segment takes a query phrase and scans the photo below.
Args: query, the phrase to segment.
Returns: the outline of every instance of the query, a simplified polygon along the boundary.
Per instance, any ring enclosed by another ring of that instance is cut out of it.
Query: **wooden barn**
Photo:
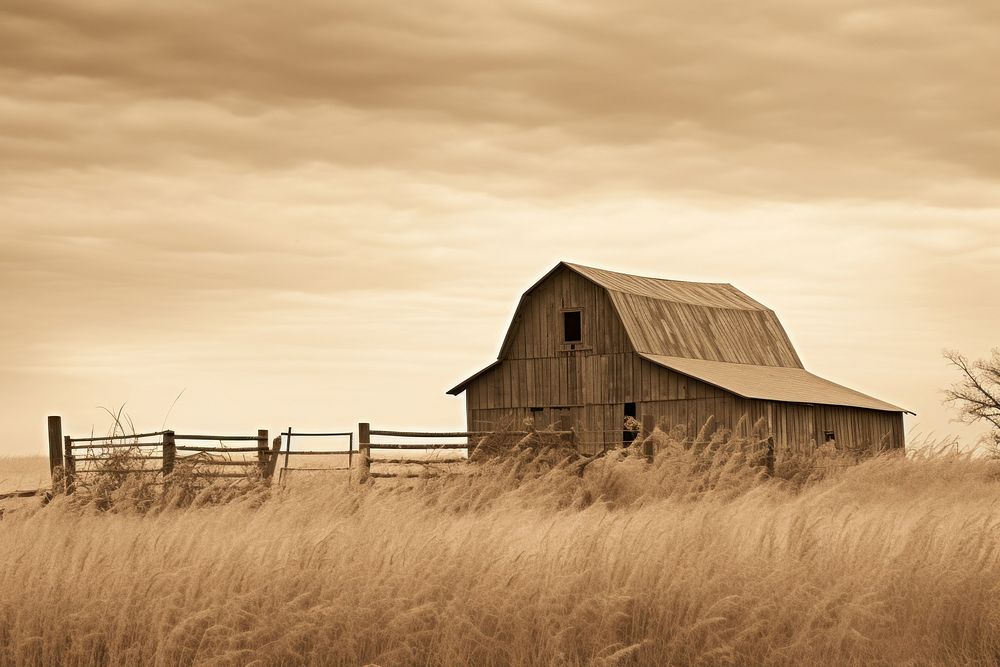
[[[686,282],[636,276],[561,262],[522,295],[496,361],[447,392],[454,395],[466,392],[468,430],[481,431],[531,418],[539,428],[552,423],[576,430],[584,449],[596,450],[629,437],[622,427],[627,416],[652,415],[670,427],[680,425],[696,430],[713,415],[719,425],[733,428],[745,414],[750,424],[766,419],[779,452],[834,440],[838,447],[904,447],[903,409],[807,372],[775,313],[731,285]]]

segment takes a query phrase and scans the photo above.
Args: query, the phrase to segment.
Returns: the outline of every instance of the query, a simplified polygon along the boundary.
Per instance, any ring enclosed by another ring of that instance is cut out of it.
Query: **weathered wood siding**
[[[803,451],[825,440],[825,431],[833,431],[840,447],[904,446],[903,414],[849,407],[796,404],[742,398],[700,381],[650,363],[634,354],[593,355],[583,352],[576,357],[505,361],[471,384],[467,391],[467,418],[470,429],[485,430],[504,425],[518,427],[530,417],[540,429],[555,424],[565,416],[590,450],[597,451],[604,443],[615,442],[622,427],[625,403],[636,403],[637,415],[651,414],[668,427],[683,427],[692,435],[712,416],[720,427],[736,428],[742,418],[747,429],[763,418],[780,451]]]
[[[532,359],[557,357],[563,347],[561,313],[563,309],[581,309],[583,313],[583,341],[576,349],[593,354],[603,354],[631,352],[626,332],[604,289],[569,270],[563,269],[556,272],[525,297],[525,301],[501,352],[501,359]]]

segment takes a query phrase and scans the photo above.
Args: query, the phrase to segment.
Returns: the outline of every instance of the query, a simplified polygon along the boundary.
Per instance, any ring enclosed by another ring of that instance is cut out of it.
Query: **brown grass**
[[[49,462],[47,457],[37,456],[26,456],[12,457],[0,456],[0,493],[12,492],[18,490],[35,489],[43,487],[47,488],[50,484]]]
[[[942,451],[926,456],[876,458],[851,467],[836,466],[836,454],[779,465],[776,478],[768,479],[753,459],[752,443],[722,439],[695,449],[660,433],[662,451],[652,465],[627,450],[594,461],[579,475],[579,462],[528,446],[512,457],[484,462],[471,474],[363,485],[312,477],[293,487],[217,504],[133,506],[123,498],[108,511],[58,498],[44,509],[0,520],[0,664],[324,664],[439,665],[814,664],[996,664],[1000,657],[1000,475],[997,462]]]

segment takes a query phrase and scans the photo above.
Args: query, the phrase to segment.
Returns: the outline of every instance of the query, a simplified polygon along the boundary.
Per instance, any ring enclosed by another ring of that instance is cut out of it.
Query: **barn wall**
[[[528,359],[507,359],[474,380],[466,388],[467,406],[471,409],[485,409],[544,406],[579,406],[597,404],[622,404],[626,402],[647,402],[657,400],[674,400],[720,398],[732,395],[711,385],[651,363],[636,354],[599,354],[586,351],[557,357]]]
[[[840,447],[874,447],[883,442],[890,447],[903,447],[905,441],[902,414],[847,407],[805,405],[741,398],[715,387],[651,363],[634,354],[595,355],[585,352],[576,355],[545,359],[517,359],[505,361],[470,384],[467,390],[467,417],[470,430],[488,430],[504,424],[517,429],[530,417],[539,429],[558,424],[562,419],[578,431],[585,448],[593,451],[620,439],[625,402],[637,403],[637,415],[651,414],[668,427],[683,427],[688,434],[696,434],[711,416],[720,427],[735,428],[739,425],[743,435],[761,418],[774,436],[778,451],[806,451],[817,443],[824,443],[824,431],[833,431]],[[531,407],[544,409],[532,412]]]

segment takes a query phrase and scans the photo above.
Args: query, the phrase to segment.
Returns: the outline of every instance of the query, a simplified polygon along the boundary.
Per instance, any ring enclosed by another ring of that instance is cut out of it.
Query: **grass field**
[[[874,459],[850,468],[809,469],[802,462],[779,465],[779,479],[766,479],[738,456],[668,447],[653,464],[625,456],[593,463],[581,478],[570,465],[551,466],[525,458],[485,464],[480,473],[392,484],[353,485],[345,478],[312,477],[287,489],[251,493],[237,502],[138,511],[125,501],[105,513],[59,498],[43,509],[10,514],[0,522],[0,664],[57,665],[89,664],[598,665],[665,664],[879,665],[996,664],[1000,659],[1000,464],[949,454]]]
[[[50,475],[48,458],[41,456],[7,457],[0,456],[0,494],[12,491],[29,489],[46,488],[50,486]]]

